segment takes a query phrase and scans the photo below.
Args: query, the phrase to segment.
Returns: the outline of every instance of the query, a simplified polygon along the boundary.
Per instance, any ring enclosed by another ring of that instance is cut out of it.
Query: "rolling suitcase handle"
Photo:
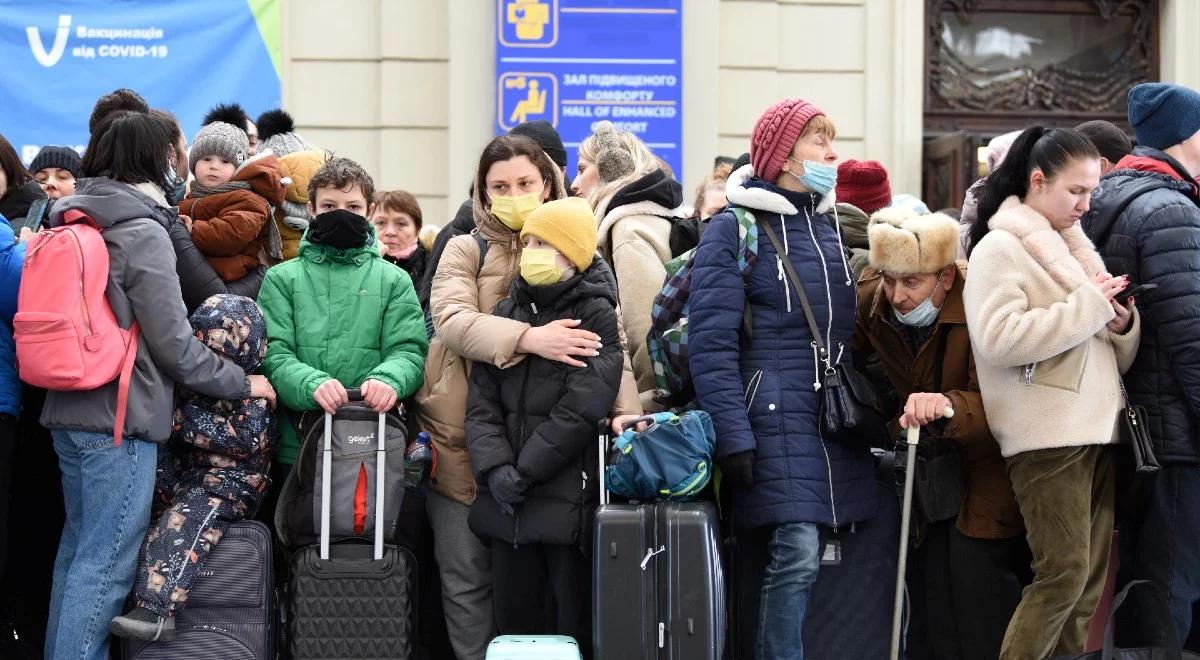
[[[907,429],[906,436],[907,441],[905,483],[903,498],[899,549],[892,628],[892,636],[890,658],[895,660],[899,659],[903,602],[909,538],[916,452],[916,448],[919,443],[920,426],[914,425]],[[942,412],[942,418],[951,419],[955,412],[948,405]]]
[[[609,421],[606,417],[598,422],[598,473],[600,504],[603,505],[609,504],[609,492],[607,488],[605,476],[606,459],[608,440],[608,431]]]
[[[333,414],[326,412],[324,416],[325,421],[323,445],[320,540],[320,559],[329,560],[331,513],[332,445],[332,428]],[[373,556],[376,561],[383,558],[385,490],[382,486],[386,479],[386,451],[385,446],[386,424],[386,413],[379,413],[377,435],[376,510],[374,548]],[[346,389],[350,402],[359,402],[364,401],[360,389]]]

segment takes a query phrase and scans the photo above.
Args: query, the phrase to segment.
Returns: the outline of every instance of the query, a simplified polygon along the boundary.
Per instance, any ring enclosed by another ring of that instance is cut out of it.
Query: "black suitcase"
[[[346,660],[364,658],[413,659],[417,633],[416,590],[416,561],[408,549],[384,543],[385,531],[393,526],[383,520],[385,509],[384,494],[388,489],[375,486],[387,483],[386,456],[387,415],[380,415],[377,433],[376,482],[368,485],[368,501],[374,502],[374,544],[353,539],[330,542],[332,439],[332,415],[325,415],[323,474],[318,478],[321,486],[320,545],[301,548],[293,555],[289,588],[289,647],[292,660]]]
[[[189,594],[187,606],[179,610],[176,616],[176,636],[173,641],[152,643],[130,640],[124,641],[123,658],[129,660],[273,660],[275,656],[276,615],[272,566],[272,548],[270,531],[262,522],[242,521],[231,525],[213,549]]]
[[[724,649],[726,628],[726,596],[719,542],[719,522],[716,508],[709,502],[682,503],[610,504],[604,481],[601,477],[601,505],[596,515],[593,560],[593,641],[596,660],[721,660]],[[602,469],[608,442],[607,425],[600,428],[600,465]]]

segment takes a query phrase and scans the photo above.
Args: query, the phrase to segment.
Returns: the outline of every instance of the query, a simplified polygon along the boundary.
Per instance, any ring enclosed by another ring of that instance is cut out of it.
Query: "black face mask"
[[[370,225],[365,217],[346,209],[339,209],[316,215],[310,224],[307,235],[307,240],[313,243],[323,245],[337,249],[347,249],[364,247],[370,238]]]

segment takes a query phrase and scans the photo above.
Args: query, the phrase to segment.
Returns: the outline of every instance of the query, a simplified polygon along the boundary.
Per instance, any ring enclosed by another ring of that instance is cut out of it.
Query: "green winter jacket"
[[[409,275],[383,259],[374,245],[342,251],[308,242],[306,238],[301,242],[297,258],[272,267],[266,274],[258,300],[267,324],[269,342],[263,370],[277,392],[282,416],[289,411],[317,410],[313,395],[319,385],[332,377],[348,388],[358,388],[366,379],[375,379],[394,387],[400,400],[411,396],[421,385],[428,346],[423,315]],[[294,464],[300,446],[293,424],[281,418],[281,436],[276,461]]]

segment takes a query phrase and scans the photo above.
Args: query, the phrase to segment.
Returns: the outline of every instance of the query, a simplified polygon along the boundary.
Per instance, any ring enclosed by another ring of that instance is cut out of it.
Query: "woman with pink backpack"
[[[133,583],[138,551],[148,525],[158,445],[169,438],[175,384],[215,398],[274,398],[274,391],[263,376],[247,376],[236,364],[221,359],[194,338],[183,301],[168,232],[168,203],[159,184],[170,165],[172,133],[161,120],[146,113],[120,111],[104,119],[88,146],[75,195],[56,202],[47,226],[84,222],[99,231],[107,251],[106,310],[88,306],[87,327],[116,323],[125,340],[137,342],[129,374],[88,391],[64,387],[48,392],[40,423],[51,430],[62,474],[67,519],[56,558],[45,657],[102,660],[108,656],[108,627]],[[49,342],[51,337],[19,303],[15,329],[19,355],[39,336]],[[28,258],[22,300],[36,301],[40,307],[50,299],[72,294],[62,289],[38,291]],[[92,279],[86,272],[93,261],[83,263],[83,285]],[[29,244],[35,261],[39,238]],[[74,319],[63,319],[62,326],[72,329]],[[135,322],[141,332],[128,332]]]

